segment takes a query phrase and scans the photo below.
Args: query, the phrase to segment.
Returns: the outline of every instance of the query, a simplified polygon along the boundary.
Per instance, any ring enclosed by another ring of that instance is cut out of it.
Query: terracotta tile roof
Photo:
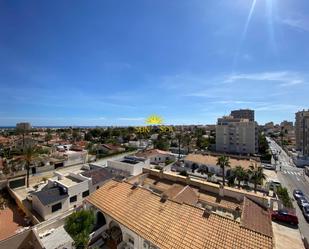
[[[267,236],[272,237],[272,230],[271,217],[269,211],[262,207],[258,204],[246,197],[245,196],[242,215],[241,220],[241,226],[260,233]]]
[[[143,181],[143,185],[146,189],[147,188],[155,189],[165,194],[171,199],[183,189],[186,185],[163,179],[153,176],[147,176]],[[217,206],[222,206],[222,207],[235,210],[237,207],[241,208],[243,202],[237,201],[237,199],[226,197],[219,198],[218,195],[215,194],[208,191],[200,190],[198,188],[194,187],[193,188],[198,197],[198,201],[202,202],[206,202]],[[135,180],[131,182],[133,183],[137,180]]]
[[[173,200],[179,203],[184,203],[193,205],[193,206],[197,204],[198,200],[198,196],[194,189],[187,185],[186,187],[182,188],[182,189],[178,194],[173,197]]]
[[[188,185],[184,187],[183,185],[175,184],[174,185],[163,193],[165,195],[170,199],[175,201],[179,203],[188,203],[186,204],[196,205],[198,201],[198,196],[197,191],[192,188]]]
[[[199,193],[198,197],[200,202],[206,202],[213,205],[219,206],[233,210],[234,210],[237,208],[243,209],[242,208],[242,202],[236,200],[236,199],[228,197],[221,197],[213,193],[207,192],[209,191],[200,190]]]
[[[217,248],[224,249],[236,248],[251,249],[268,249],[272,248],[272,238],[253,231],[241,226],[238,222],[224,218],[215,214],[211,214],[207,217],[203,217],[204,210],[187,204],[180,204],[174,201],[168,200],[164,202],[160,202],[160,196],[154,194],[149,190],[139,187],[132,189],[132,184],[125,182],[117,182],[112,180],[88,197],[87,201],[126,227],[150,242],[162,249],[176,248],[181,249]]]
[[[209,155],[195,154],[188,154],[184,159],[185,161],[189,161],[194,162],[201,164],[208,165],[216,166],[217,162],[218,156]],[[243,167],[244,169],[248,169],[250,165],[255,164],[260,164],[260,163],[254,160],[240,159],[240,160],[233,158],[230,157],[229,161],[230,163],[231,168],[233,168],[239,165]]]

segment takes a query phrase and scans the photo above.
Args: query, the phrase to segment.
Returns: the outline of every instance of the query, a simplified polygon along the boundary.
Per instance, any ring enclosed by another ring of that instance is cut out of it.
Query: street
[[[309,240],[309,224],[305,219],[301,211],[293,197],[293,190],[298,189],[302,191],[306,196],[307,199],[309,199],[309,184],[305,177],[303,172],[304,172],[302,168],[296,168],[291,159],[281,147],[274,141],[268,138],[268,141],[270,141],[270,149],[278,151],[277,172],[277,176],[279,180],[288,190],[291,198],[293,198],[293,204],[296,210],[296,214],[297,214],[299,222],[299,228],[303,236]],[[281,170],[279,169],[281,164]]]

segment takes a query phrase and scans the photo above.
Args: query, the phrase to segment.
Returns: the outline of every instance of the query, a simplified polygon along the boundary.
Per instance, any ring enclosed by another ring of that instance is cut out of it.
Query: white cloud
[[[275,71],[273,72],[264,72],[260,73],[244,74],[234,74],[227,76],[224,82],[226,83],[230,83],[241,80],[263,81],[275,81],[280,83],[279,86],[290,86],[304,83],[304,77],[300,73],[287,71]]]
[[[301,31],[304,31],[309,32],[309,20],[306,19],[302,17],[300,18],[287,18],[279,19],[279,22],[288,26],[291,28]]]
[[[280,111],[295,112],[304,108],[301,106],[290,104],[269,104],[267,105],[263,105],[253,109],[258,112],[265,111],[269,112],[270,111],[276,111],[276,112]]]
[[[215,101],[211,103],[218,104],[252,104],[256,102],[249,101],[235,100],[222,100],[218,101]]]

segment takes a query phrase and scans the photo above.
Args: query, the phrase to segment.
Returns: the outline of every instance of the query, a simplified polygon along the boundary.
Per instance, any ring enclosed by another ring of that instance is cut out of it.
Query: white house
[[[40,191],[36,192],[32,194],[32,206],[35,211],[38,212],[41,217],[46,220],[52,217],[54,217],[72,208],[74,208],[81,204],[84,198],[88,196],[90,192],[89,189],[90,182],[88,178],[81,175],[71,173],[65,176],[55,171],[56,176],[52,179],[48,179],[48,184]]]
[[[78,207],[88,195],[96,190],[100,187],[107,181],[117,176],[124,178],[126,175],[120,171],[117,171],[106,168],[95,168],[78,174],[70,173],[67,175],[63,175],[58,172],[55,172],[55,177],[49,179],[47,185],[42,190],[32,194],[32,207],[42,218],[46,220],[52,217],[54,217],[68,210]]]
[[[107,163],[107,167],[129,172],[130,175],[137,175],[141,173],[143,168],[150,168],[150,160],[148,159],[132,156],[126,156],[124,157],[119,159],[113,160],[108,160]]]
[[[184,202],[180,199],[175,200],[171,200],[163,195],[159,195],[144,187],[124,181],[120,182],[111,180],[101,188],[86,199],[84,206],[85,209],[93,210],[96,217],[96,225],[94,231],[91,235],[90,248],[106,246],[106,248],[128,249],[189,248],[238,248],[240,244],[245,247],[272,249],[272,230],[270,217],[268,212],[264,211],[263,207],[248,199],[243,206],[243,215],[241,215],[241,222],[235,221],[233,217],[229,218],[216,212],[213,212],[211,208],[207,209]],[[253,219],[251,213],[256,212],[257,219]],[[183,189],[190,189],[187,185]],[[179,196],[183,192],[180,188]],[[210,236],[216,234],[221,236]]]
[[[147,150],[141,151],[136,153],[135,156],[143,158],[149,159],[151,164],[155,164],[164,163],[169,160],[172,161],[176,160],[175,159],[175,155],[170,152],[157,149],[149,149],[151,150]]]

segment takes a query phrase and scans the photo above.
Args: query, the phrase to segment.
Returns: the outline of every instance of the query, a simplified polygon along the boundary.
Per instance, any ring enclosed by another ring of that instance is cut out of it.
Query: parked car
[[[278,187],[281,186],[281,183],[277,180],[271,180],[269,183],[269,189],[272,190],[276,190],[274,189]]]
[[[302,197],[304,197],[304,195],[301,190],[296,189],[293,191],[293,195],[295,199],[296,200],[297,200]]]
[[[304,197],[300,197],[297,201],[298,204],[301,209],[305,204],[309,204],[308,200],[303,196]]]
[[[263,168],[266,169],[271,170],[275,170],[276,168],[276,166],[271,164],[263,164]]]
[[[303,214],[307,222],[309,222],[309,203],[308,205],[304,205],[302,209]]]
[[[297,216],[293,213],[285,210],[280,210],[276,211],[273,211],[271,217],[272,215],[272,220],[280,221],[283,222],[288,223],[294,225],[298,225],[298,220]]]

